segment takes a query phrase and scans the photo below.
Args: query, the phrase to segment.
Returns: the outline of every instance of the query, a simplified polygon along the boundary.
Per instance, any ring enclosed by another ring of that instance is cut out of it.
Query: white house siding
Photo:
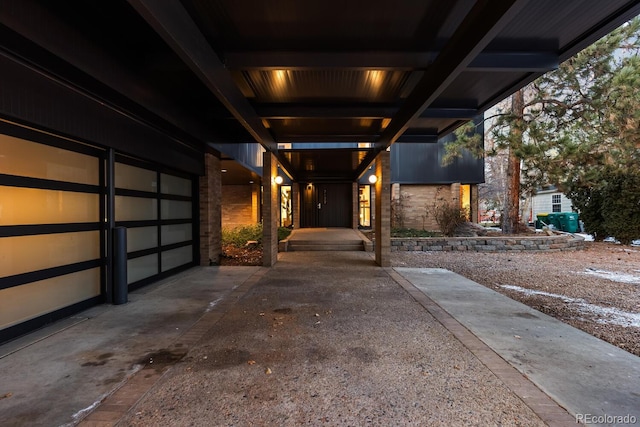
[[[560,195],[561,212],[573,212],[572,204],[571,200],[567,198],[564,194],[556,191],[551,192],[541,192],[532,197],[532,217],[534,221],[538,213],[549,213],[553,212],[552,203],[552,195]]]

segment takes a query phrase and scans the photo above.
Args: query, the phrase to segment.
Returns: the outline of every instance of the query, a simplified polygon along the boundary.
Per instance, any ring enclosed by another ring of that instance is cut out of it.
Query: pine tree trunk
[[[518,231],[520,195],[520,158],[515,155],[516,150],[514,145],[522,143],[522,127],[519,123],[523,120],[524,98],[523,90],[519,90],[512,95],[512,113],[517,117],[511,130],[512,138],[509,149],[507,176],[507,190],[506,205],[504,209],[502,224],[502,231],[506,234],[512,234]]]

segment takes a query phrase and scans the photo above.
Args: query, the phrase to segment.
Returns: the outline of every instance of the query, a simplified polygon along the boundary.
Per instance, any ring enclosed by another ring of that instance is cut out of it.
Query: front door
[[[314,184],[308,183],[302,184],[303,192],[303,200],[301,216],[301,227],[305,228],[312,227],[345,227],[350,228],[352,225],[351,211],[352,207],[352,183],[330,183]]]

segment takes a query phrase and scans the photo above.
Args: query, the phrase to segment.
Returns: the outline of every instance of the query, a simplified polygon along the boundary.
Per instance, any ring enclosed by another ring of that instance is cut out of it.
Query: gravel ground
[[[391,258],[393,267],[427,267],[448,269],[554,317],[640,357],[640,248],[597,242],[587,242],[585,250],[568,252],[540,253],[418,252],[393,252]]]

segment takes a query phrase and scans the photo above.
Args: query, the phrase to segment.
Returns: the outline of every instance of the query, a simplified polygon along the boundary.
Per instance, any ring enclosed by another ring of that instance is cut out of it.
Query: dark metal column
[[[113,304],[117,305],[126,303],[128,299],[127,265],[127,229],[124,227],[114,227],[113,232]]]
[[[106,168],[106,207],[105,211],[106,221],[106,251],[105,298],[105,303],[113,303],[113,280],[114,276],[113,267],[113,256],[114,252],[113,235],[113,230],[115,226],[115,152],[113,148],[107,149]]]

